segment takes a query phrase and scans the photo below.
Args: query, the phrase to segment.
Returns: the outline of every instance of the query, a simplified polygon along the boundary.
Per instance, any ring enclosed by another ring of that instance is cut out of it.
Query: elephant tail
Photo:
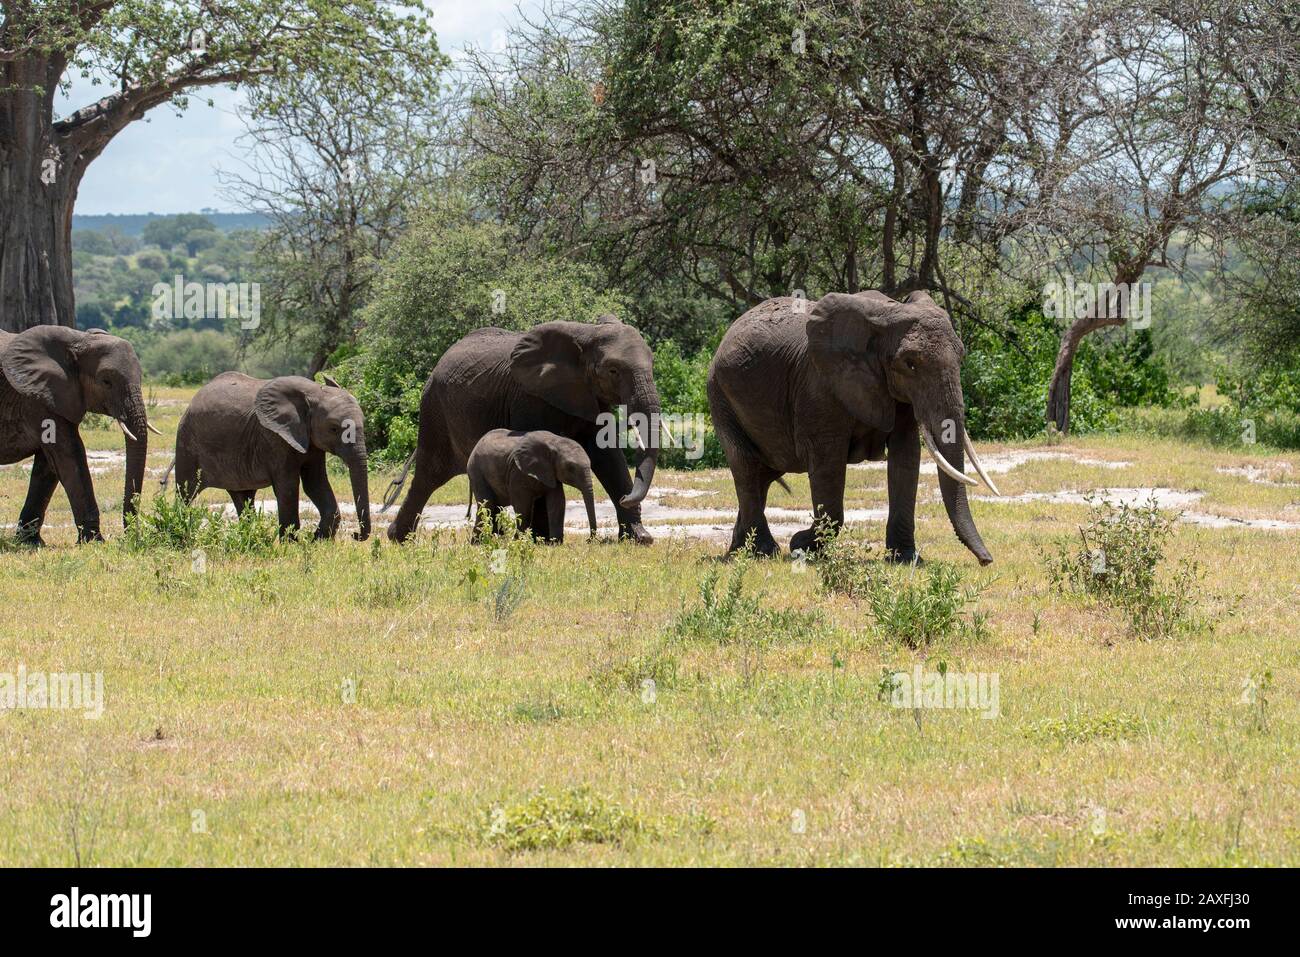
[[[406,461],[400,475],[391,482],[384,496],[381,512],[387,511],[400,495],[416,453],[413,451]]]
[[[778,484],[784,489],[787,494],[793,494],[790,488],[786,482],[783,477],[779,476],[774,480]]]
[[[160,480],[160,487],[161,491],[165,492],[168,485],[170,475],[176,464],[175,457],[165,471]]]

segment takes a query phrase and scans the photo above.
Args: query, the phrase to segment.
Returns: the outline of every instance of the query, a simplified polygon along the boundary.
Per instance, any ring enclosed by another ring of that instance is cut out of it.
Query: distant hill
[[[167,218],[162,214],[147,213],[139,214],[73,215],[72,230],[102,231],[113,228],[125,235],[139,237],[146,223],[154,219]],[[223,232],[250,229],[261,229],[268,225],[269,219],[258,213],[222,212],[205,209],[198,213],[210,220],[217,229]]]

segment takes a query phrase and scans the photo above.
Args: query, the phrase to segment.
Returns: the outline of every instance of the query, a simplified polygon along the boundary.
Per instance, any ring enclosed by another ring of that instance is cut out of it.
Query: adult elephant
[[[829,293],[810,308],[806,299],[771,298],[742,315],[725,334],[710,367],[707,390],[714,427],[725,452],[736,486],[740,509],[729,550],[741,549],[752,532],[756,550],[767,555],[778,550],[764,516],[769,485],[786,472],[808,472],[814,509],[814,527],[797,532],[790,542],[791,550],[817,548],[816,522],[827,522],[834,531],[842,525],[846,464],[887,458],[888,516],[885,547],[891,560],[909,562],[917,558],[914,517],[922,440],[937,463],[944,505],[957,536],[983,565],[993,561],[973,521],[965,489],[975,481],[962,473],[966,451],[978,473],[996,494],[965,431],[960,366],[965,351],[948,315],[924,292],[914,292],[902,303],[871,290],[856,294]]]
[[[78,531],[78,542],[101,540],[100,516],[84,446],[77,427],[89,411],[115,418],[126,437],[126,472],[123,502],[124,522],[135,512],[145,470],[149,424],[141,391],[141,367],[130,342],[98,330],[86,332],[44,324],[17,334],[0,333],[0,463],[10,464],[34,455],[28,495],[19,517],[17,540],[30,544],[43,544],[39,533],[56,484],[64,485]]]
[[[641,523],[640,504],[650,488],[658,457],[657,423],[660,404],[653,377],[653,354],[638,331],[609,315],[591,323],[550,321],[523,333],[494,328],[477,329],[449,348],[436,365],[422,393],[412,486],[387,534],[400,543],[410,535],[432,492],[456,475],[464,473],[469,456],[481,437],[495,428],[523,431],[543,430],[576,440],[588,454],[594,474],[614,503],[620,536],[647,545],[653,540]],[[618,443],[596,440],[602,432],[598,418],[625,404],[641,438],[633,479]],[[535,518],[533,532],[543,539],[553,536],[543,514]]]

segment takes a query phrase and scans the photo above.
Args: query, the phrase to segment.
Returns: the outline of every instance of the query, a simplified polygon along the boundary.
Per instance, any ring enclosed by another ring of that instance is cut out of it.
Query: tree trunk
[[[71,218],[77,191],[87,158],[67,155],[67,146],[53,128],[53,96],[63,65],[54,60],[26,58],[7,64],[0,75],[0,331],[19,332],[38,324],[75,325],[71,246]]]
[[[1046,421],[1054,424],[1062,434],[1068,434],[1072,370],[1076,352],[1083,338],[1090,333],[1104,327],[1125,325],[1128,315],[1121,318],[1091,317],[1076,319],[1063,335],[1053,373],[1049,383],[1047,398]],[[1115,279],[1115,285],[1138,283],[1143,270],[1123,269]]]

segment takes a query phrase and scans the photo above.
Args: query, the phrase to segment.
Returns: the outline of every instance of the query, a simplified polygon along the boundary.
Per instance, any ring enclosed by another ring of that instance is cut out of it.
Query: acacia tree
[[[422,83],[413,78],[409,89],[395,93],[333,77],[306,76],[273,81],[254,93],[246,137],[252,147],[247,172],[223,174],[225,190],[241,207],[260,212],[271,221],[261,236],[258,252],[266,282],[266,315],[254,334],[265,341],[289,344],[309,357],[306,375],[315,376],[338,348],[354,342],[377,267],[409,223],[414,207],[454,175],[458,153],[448,134],[447,112],[455,101],[441,96],[436,82]]]
[[[71,220],[78,189],[86,170],[121,130],[165,103],[185,108],[188,94],[212,86],[254,84],[270,78],[309,73],[362,77],[375,89],[400,88],[409,74],[422,75],[440,68],[441,60],[421,6],[374,0],[87,0],[0,0],[0,330],[18,331],[40,323],[75,324],[71,263]],[[55,117],[56,95],[74,73],[111,87],[103,97],[62,117]]]

